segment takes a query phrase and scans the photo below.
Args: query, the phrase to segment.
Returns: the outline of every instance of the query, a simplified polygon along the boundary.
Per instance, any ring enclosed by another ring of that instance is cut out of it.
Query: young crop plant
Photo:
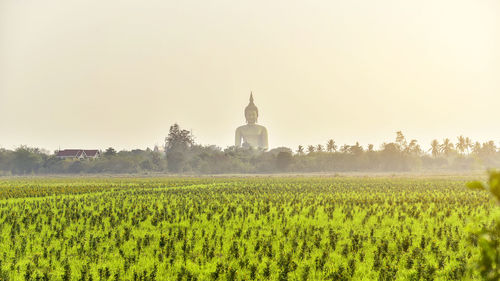
[[[483,229],[476,233],[477,239],[476,243],[478,244],[481,250],[481,256],[477,265],[479,271],[484,280],[500,280],[500,217],[496,217],[494,221],[490,224],[486,225]],[[489,178],[487,184],[477,181],[470,182],[466,185],[472,189],[489,191],[496,199],[498,205],[500,202],[500,171],[491,170],[489,173]]]
[[[0,280],[283,280],[480,280],[482,272],[466,270],[481,254],[473,244],[468,243],[469,236],[466,231],[469,218],[485,218],[488,226],[493,222],[488,214],[495,212],[487,192],[475,192],[464,187],[469,177],[330,177],[180,178],[9,178],[0,180]]]

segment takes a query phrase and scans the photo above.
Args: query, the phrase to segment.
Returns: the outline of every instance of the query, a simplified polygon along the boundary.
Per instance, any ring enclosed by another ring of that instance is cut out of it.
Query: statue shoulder
[[[235,131],[236,133],[244,131],[247,126],[246,125],[242,125],[242,126],[237,127]]]
[[[267,132],[267,128],[265,126],[259,125],[257,126],[263,131]]]

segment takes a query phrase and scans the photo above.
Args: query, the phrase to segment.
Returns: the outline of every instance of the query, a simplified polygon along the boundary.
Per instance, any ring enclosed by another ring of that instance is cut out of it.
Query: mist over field
[[[395,140],[384,144],[379,148],[369,145],[366,149],[358,143],[339,145],[332,138],[323,144],[300,146],[294,150],[286,147],[267,149],[246,142],[241,145],[235,145],[223,149],[214,145],[206,146],[197,144],[191,132],[174,123],[170,128],[163,147],[117,151],[112,146],[103,151],[95,150],[58,150],[53,153],[25,146],[12,150],[0,149],[0,175],[63,174],[189,174],[251,174],[288,173],[293,174],[316,173],[381,173],[385,172],[410,173],[470,173],[500,166],[500,153],[494,141],[482,143],[474,142],[469,138],[460,136],[455,144],[449,139],[433,141],[431,149],[427,151],[422,149],[416,140],[407,140],[402,132],[397,132]],[[242,140],[247,136],[253,137],[252,133],[244,132]]]

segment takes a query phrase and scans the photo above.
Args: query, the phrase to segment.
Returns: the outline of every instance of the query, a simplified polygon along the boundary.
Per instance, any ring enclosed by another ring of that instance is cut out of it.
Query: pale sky
[[[416,138],[424,148],[433,140],[464,135],[480,141],[493,140],[500,144],[500,0],[415,0],[237,1],[233,0],[188,1],[106,1],[0,0],[0,147],[13,149],[22,144],[53,150],[59,148],[142,149],[162,144],[170,126],[177,121],[182,128],[192,129],[198,143],[225,147],[234,143],[234,129],[245,123],[243,111],[252,90],[259,110],[259,124],[268,127],[270,147],[323,144],[332,137],[339,145],[359,141],[363,146],[391,141],[399,129],[410,139]]]

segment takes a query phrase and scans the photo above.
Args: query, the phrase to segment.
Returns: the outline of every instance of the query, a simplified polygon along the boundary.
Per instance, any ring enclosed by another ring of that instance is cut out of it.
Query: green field
[[[494,205],[488,193],[467,190],[464,185],[470,178],[456,176],[446,177],[276,177],[224,178],[0,178],[0,280],[282,280],[478,280],[476,273],[470,270],[479,253],[469,229],[491,222]]]

